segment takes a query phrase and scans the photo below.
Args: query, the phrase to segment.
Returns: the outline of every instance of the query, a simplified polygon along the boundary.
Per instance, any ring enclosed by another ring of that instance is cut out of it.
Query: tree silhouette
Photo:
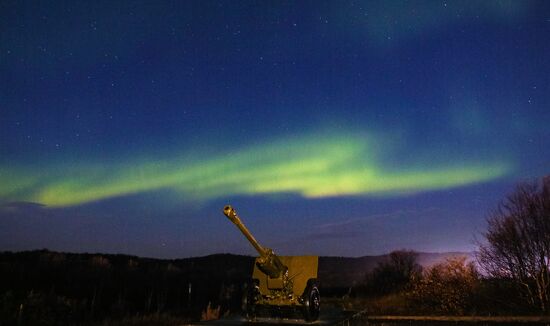
[[[518,288],[528,303],[546,313],[550,311],[549,301],[550,285],[550,176],[534,182],[519,184],[515,190],[502,201],[488,219],[488,229],[483,235],[486,241],[481,243],[477,255],[478,261],[488,274],[496,278],[511,280]]]
[[[417,262],[418,255],[415,251],[398,250],[390,253],[388,257],[383,262],[382,260],[371,273],[367,274],[366,281],[368,289],[376,293],[382,294],[400,291],[410,283],[412,279],[419,276],[422,272],[422,268]]]

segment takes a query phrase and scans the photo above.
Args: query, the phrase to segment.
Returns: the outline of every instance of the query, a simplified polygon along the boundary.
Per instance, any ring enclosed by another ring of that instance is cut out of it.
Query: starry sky
[[[474,238],[484,229],[486,216],[517,183],[549,174],[550,150],[550,2],[539,1],[9,1],[0,2],[0,250],[14,251],[46,248],[59,251],[119,253],[166,258],[196,256],[224,252],[254,255],[253,249],[222,213],[223,205],[231,203],[260,242],[284,255],[305,254],[351,256],[380,254],[402,248],[434,252],[475,250]]]

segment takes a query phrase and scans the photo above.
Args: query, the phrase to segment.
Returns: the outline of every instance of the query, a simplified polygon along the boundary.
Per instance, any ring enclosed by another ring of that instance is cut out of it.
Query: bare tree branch
[[[527,302],[545,312],[550,312],[550,175],[539,181],[518,185],[514,192],[507,196],[489,216],[487,231],[482,234],[486,241],[480,245],[477,257],[478,261],[488,274],[497,278],[503,278],[512,280],[522,292]]]

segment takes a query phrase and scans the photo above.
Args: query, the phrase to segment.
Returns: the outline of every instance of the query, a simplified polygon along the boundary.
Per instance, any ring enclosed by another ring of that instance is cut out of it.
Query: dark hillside
[[[40,320],[47,319],[51,316],[63,315],[71,320],[53,320],[52,323],[101,319],[107,316],[114,318],[137,313],[166,313],[197,317],[209,301],[222,301],[226,297],[234,297],[222,292],[238,292],[239,288],[232,284],[243,284],[252,266],[252,257],[232,255],[217,255],[195,258],[171,260],[150,259],[124,255],[61,253],[41,250],[16,253],[5,252],[0,254],[0,299],[2,303],[2,320],[14,321],[17,316],[18,307],[24,307],[26,316]],[[227,301],[223,304],[230,309],[238,304]]]
[[[241,286],[250,276],[254,261],[253,257],[228,254],[219,254],[202,257],[168,260],[136,257],[126,255],[61,253],[44,250],[16,253],[6,252],[0,253],[0,284],[1,320],[13,322],[17,319],[26,319],[31,324],[36,320],[52,319],[52,323],[76,322],[86,320],[100,320],[106,317],[115,318],[136,314],[168,313],[172,315],[198,318],[202,309],[209,303],[222,306],[222,310],[238,310],[240,306]],[[362,281],[366,272],[371,271],[386,256],[367,256],[359,258],[320,257],[319,274],[322,292],[326,295],[336,294],[340,295],[350,287]],[[432,264],[449,256],[448,254],[419,254],[419,262],[426,264]]]

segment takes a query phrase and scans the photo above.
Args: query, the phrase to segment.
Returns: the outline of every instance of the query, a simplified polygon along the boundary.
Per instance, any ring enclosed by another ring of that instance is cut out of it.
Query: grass
[[[168,326],[188,324],[192,319],[186,318],[176,317],[172,315],[168,314],[156,314],[138,315],[140,314],[132,316],[114,320],[108,319],[96,324],[97,323],[90,324],[90,326],[94,325],[95,326],[150,326]]]
[[[327,307],[331,307],[348,311],[364,311],[369,315],[410,315],[412,307],[411,308],[406,298],[401,294],[389,294],[389,295],[374,297],[348,298],[323,298],[323,306]]]

